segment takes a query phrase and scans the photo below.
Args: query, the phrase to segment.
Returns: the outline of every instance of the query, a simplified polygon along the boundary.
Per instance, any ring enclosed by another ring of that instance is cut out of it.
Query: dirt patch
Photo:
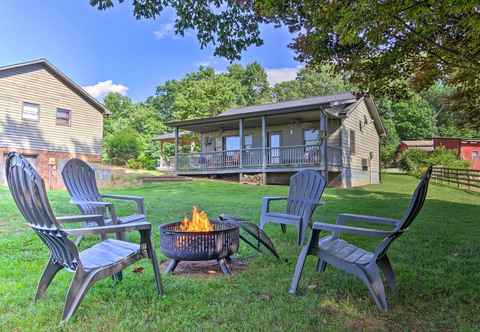
[[[183,261],[179,263],[173,273],[175,275],[180,275],[196,277],[205,278],[219,277],[224,275],[219,266],[218,262],[215,260],[211,260],[209,261]],[[228,264],[232,275],[235,275],[243,271],[247,268],[247,263],[245,259],[240,259],[236,258],[231,260]],[[162,272],[165,270],[169,262],[168,260],[161,263],[160,266]]]

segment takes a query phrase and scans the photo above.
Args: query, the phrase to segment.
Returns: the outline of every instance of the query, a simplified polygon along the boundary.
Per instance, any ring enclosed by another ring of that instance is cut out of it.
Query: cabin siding
[[[0,72],[0,147],[15,149],[38,150],[100,156],[102,148],[103,124],[103,114],[59,79],[41,64],[34,64],[10,69]],[[22,118],[23,102],[38,104],[40,108],[38,121],[26,120]],[[71,121],[70,126],[56,125],[56,108],[63,108],[71,111]]]
[[[342,133],[345,138],[342,143],[344,168],[343,172],[344,186],[347,187],[364,185],[369,184],[375,184],[380,182],[379,155],[380,153],[379,148],[380,138],[372,118],[365,102],[362,98],[343,121],[343,126]],[[355,154],[350,154],[351,144],[351,130],[355,131],[355,142],[356,148]],[[367,159],[368,170],[363,170],[362,165],[362,159]],[[362,130],[360,130],[360,121],[362,124]],[[365,124],[365,117],[367,120],[367,124]]]

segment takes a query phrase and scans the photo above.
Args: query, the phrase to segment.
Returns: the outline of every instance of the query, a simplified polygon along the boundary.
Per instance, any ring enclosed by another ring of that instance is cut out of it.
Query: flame
[[[213,225],[209,221],[207,213],[201,210],[194,206],[192,210],[192,217],[190,221],[186,215],[180,225],[180,230],[186,232],[204,232],[213,231],[214,229]]]

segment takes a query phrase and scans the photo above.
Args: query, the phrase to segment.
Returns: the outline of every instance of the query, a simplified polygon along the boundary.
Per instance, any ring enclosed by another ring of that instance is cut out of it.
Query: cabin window
[[[304,145],[316,145],[320,144],[320,131],[317,129],[305,129],[304,132]]]
[[[251,135],[246,135],[244,138],[244,148],[247,149],[251,149],[253,146],[253,135],[249,134]]]
[[[368,160],[366,158],[362,158],[362,171],[368,171]]]
[[[23,104],[22,114],[22,118],[26,120],[30,120],[37,121],[39,120],[39,115],[40,105],[31,103],[25,102]]]
[[[71,116],[71,112],[70,110],[58,108],[56,114],[56,123],[57,125],[66,126],[70,126]]]
[[[240,150],[240,140],[239,136],[225,136],[224,139],[224,146],[223,146],[225,151],[238,150]]]
[[[356,134],[354,130],[350,130],[350,153],[351,155],[355,155],[356,153],[356,138],[355,134]]]

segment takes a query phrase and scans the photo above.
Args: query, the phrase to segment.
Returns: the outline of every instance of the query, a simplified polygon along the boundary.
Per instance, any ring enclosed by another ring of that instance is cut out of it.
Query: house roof
[[[175,139],[175,133],[173,132],[169,133],[167,133],[161,134],[154,136],[152,140],[156,141],[167,140]],[[192,133],[189,131],[180,131],[179,133],[179,137],[183,137],[184,136],[189,135]]]
[[[416,149],[425,151],[430,152],[434,150],[434,146],[433,139],[424,139],[420,140],[404,140],[400,142],[402,144],[406,146],[410,149]]]
[[[96,109],[100,112],[104,114],[109,114],[109,112],[103,104],[102,104],[87,92],[80,86],[67,76],[56,67],[52,64],[46,59],[41,58],[23,62],[4,66],[0,66],[0,72],[22,67],[30,66],[35,65],[42,65],[54,75],[71,89],[77,93],[89,103]]]
[[[319,96],[289,101],[277,103],[273,103],[230,109],[214,117],[204,118],[191,120],[177,121],[167,123],[168,126],[175,127],[187,127],[191,126],[222,122],[229,120],[235,120],[243,118],[251,118],[266,115],[274,115],[317,110],[322,109],[328,114],[335,117],[341,117],[345,116],[352,110],[363,100],[366,102],[368,109],[374,120],[377,131],[381,135],[385,135],[386,132],[375,104],[370,96],[363,94],[356,95],[350,92],[325,96]]]

